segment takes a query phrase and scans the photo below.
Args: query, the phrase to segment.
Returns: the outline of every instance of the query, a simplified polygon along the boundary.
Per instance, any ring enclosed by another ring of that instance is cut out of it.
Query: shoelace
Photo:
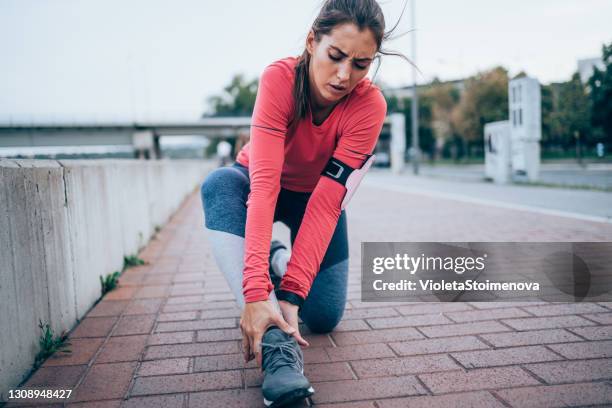
[[[296,366],[299,371],[303,373],[303,362],[301,357],[295,347],[300,347],[292,341],[285,342],[281,342],[272,344],[262,342],[262,348],[267,347],[263,353],[266,358],[266,371],[274,372],[279,368],[283,366]],[[278,350],[281,352],[273,352]]]

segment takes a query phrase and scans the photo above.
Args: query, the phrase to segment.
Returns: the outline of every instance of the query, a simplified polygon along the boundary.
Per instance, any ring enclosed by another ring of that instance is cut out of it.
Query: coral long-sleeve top
[[[273,287],[268,274],[268,261],[274,213],[280,188],[300,192],[312,192],[300,227],[292,248],[292,254],[280,287],[305,299],[315,278],[338,221],[346,188],[341,184],[320,174],[332,156],[353,168],[360,168],[375,147],[386,115],[386,103],[381,91],[366,78],[359,82],[352,92],[336,105],[328,117],[319,125],[314,125],[311,113],[290,127],[295,105],[292,94],[297,58],[287,58],[269,65],[261,76],[251,124],[250,141],[238,153],[236,161],[249,169],[250,191],[247,202],[243,286],[245,302],[267,300]]]

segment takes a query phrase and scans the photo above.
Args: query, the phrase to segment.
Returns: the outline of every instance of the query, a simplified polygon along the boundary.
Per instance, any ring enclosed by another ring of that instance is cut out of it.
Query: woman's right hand
[[[262,338],[267,328],[271,326],[276,326],[288,334],[293,336],[295,329],[286,322],[280,313],[275,308],[270,300],[247,303],[243,311],[240,322],[240,328],[242,332],[243,339],[242,340],[245,362],[251,361],[255,357],[260,367],[262,363],[261,344]]]

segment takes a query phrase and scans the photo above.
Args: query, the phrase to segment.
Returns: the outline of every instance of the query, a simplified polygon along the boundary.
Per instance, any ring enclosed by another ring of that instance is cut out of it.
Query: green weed
[[[145,261],[141,259],[136,255],[131,255],[129,256],[124,256],[124,263],[123,270],[127,269],[128,268],[139,265],[144,265]]]
[[[42,333],[39,339],[40,352],[35,356],[34,369],[38,368],[47,358],[56,352],[71,353],[71,350],[67,347],[70,346],[67,334],[64,332],[56,336],[48,323],[43,324],[39,319],[39,328],[41,329]]]
[[[116,271],[112,273],[105,276],[107,277],[100,276],[100,277],[102,296],[111,291],[116,287],[118,283],[118,279],[120,275],[120,271]]]

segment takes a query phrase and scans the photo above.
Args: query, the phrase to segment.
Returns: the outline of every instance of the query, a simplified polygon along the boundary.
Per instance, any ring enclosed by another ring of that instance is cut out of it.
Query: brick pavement
[[[612,225],[416,196],[366,186],[359,191],[348,211],[351,254],[349,301],[344,319],[331,335],[314,335],[304,331],[312,347],[305,349],[306,371],[317,393],[301,406],[346,408],[371,407],[531,407],[612,405],[612,303],[554,304],[527,302],[468,303],[360,303],[359,250],[360,241],[612,241]],[[194,192],[163,229],[140,254],[149,264],[127,270],[120,280],[120,286],[97,304],[71,333],[72,354],[51,356],[24,386],[75,389],[69,402],[48,401],[49,406],[88,407],[261,407],[261,374],[253,362],[244,366],[240,351],[239,312],[223,279],[216,268],[204,234],[199,196]]]

